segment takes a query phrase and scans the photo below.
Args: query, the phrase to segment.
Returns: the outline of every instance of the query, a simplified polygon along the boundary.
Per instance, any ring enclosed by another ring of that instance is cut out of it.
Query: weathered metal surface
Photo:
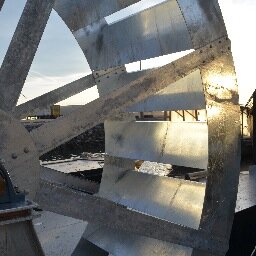
[[[140,0],[108,0],[108,2],[101,0],[94,1],[88,0],[56,0],[55,3],[54,8],[59,15],[64,21],[72,32],[91,24],[92,23],[102,19],[107,16],[139,1]]]
[[[171,110],[176,110],[185,109],[189,110],[198,109],[205,109],[205,101],[200,71],[198,70],[170,85],[156,94],[146,99],[142,102],[140,102],[128,108],[127,111],[132,112],[139,112]],[[102,73],[98,72],[94,72],[97,85],[98,91],[100,96],[104,96],[119,88],[120,88],[141,77],[144,75],[148,74],[153,70],[136,71],[138,72],[127,73],[125,67],[121,65],[121,67],[113,69],[109,69],[108,72]]]
[[[105,160],[104,170],[99,195],[110,200],[141,212],[185,226],[197,229],[199,225],[203,205],[205,188],[204,184],[188,182],[181,180],[140,173],[136,171],[128,171],[129,165],[131,170],[134,166],[134,162],[124,159],[111,158],[107,157]],[[86,229],[82,239],[87,239],[105,250],[110,252],[114,255],[121,255],[125,256],[132,255],[136,256],[145,255],[149,256],[166,254],[171,255],[191,255],[193,249],[186,247],[172,244],[146,237],[132,234],[128,234],[120,230],[116,231],[109,228],[90,223]]]
[[[18,120],[16,120],[9,115],[2,111],[0,111],[0,128],[1,126],[0,135],[1,141],[0,154],[5,167],[8,171],[13,184],[18,187],[21,191],[25,190],[29,193],[29,197],[33,199],[39,184],[39,168],[38,154],[34,144],[26,129],[24,127]]]
[[[104,172],[100,189],[99,196],[113,201],[144,213],[178,224],[196,229],[199,227],[200,219],[204,200],[205,184],[204,184],[166,177],[162,177],[139,172],[134,170],[129,171],[107,162],[104,167]]]
[[[90,88],[95,85],[95,82],[92,75],[88,75],[75,81],[49,92],[17,106],[14,110],[14,116],[18,118],[23,118],[29,115],[31,115],[52,105],[66,99],[83,91]]]
[[[203,187],[188,182],[148,175],[132,171],[127,167],[134,164],[132,160],[120,170],[113,164],[106,165],[101,189],[99,195],[106,198],[97,198],[64,187],[63,183],[76,189],[84,189],[84,184],[48,170],[42,173],[42,187],[37,195],[40,203],[47,209],[74,217],[88,220],[93,223],[83,236],[114,254],[119,254],[121,250],[124,255],[148,255],[161,254],[190,255],[195,247],[193,255],[224,255],[227,248],[235,208],[239,171],[239,133],[240,129],[238,100],[235,74],[230,49],[230,41],[225,38],[226,31],[217,0],[207,1],[171,0],[111,25],[107,24],[103,17],[138,1],[111,0],[108,5],[103,1],[64,1],[57,1],[55,7],[75,36],[88,59],[93,70],[100,70],[89,77],[89,81],[93,83],[95,78],[104,96],[66,117],[32,131],[29,136],[21,125],[4,112],[0,112],[2,145],[0,152],[15,184],[22,189],[30,190],[30,196],[35,197],[39,179],[39,167],[37,149],[41,155],[110,117],[118,116],[120,112],[139,102],[144,101],[143,108],[132,109],[138,111],[184,109],[193,107],[192,102],[198,100],[199,108],[205,104],[202,89],[202,82],[206,99],[209,129],[207,142],[206,124],[198,123],[192,124],[147,123],[147,130],[144,123],[111,123],[107,129],[107,150],[111,155],[164,162],[192,167],[206,168],[207,156],[209,161],[204,207],[202,212]],[[54,1],[50,0],[41,2],[28,0],[24,11],[0,71],[0,108],[7,111],[12,111],[16,103],[35,53]],[[191,48],[199,49],[181,59],[156,70],[127,74],[121,65],[133,61],[144,59]],[[75,81],[76,86],[68,85],[24,105],[21,113],[80,92],[81,88]],[[19,234],[25,233],[24,240],[18,251],[25,255],[43,255],[31,228],[22,225],[19,231],[16,225],[12,235],[16,240]],[[0,229],[1,235],[0,252],[10,255],[15,255],[9,244],[15,243],[8,235],[9,230]],[[176,92],[181,93],[188,90],[193,73],[197,75],[196,89],[178,97]],[[53,178],[59,185],[46,183]],[[168,96],[168,101],[161,99],[161,93]],[[113,71],[100,69],[116,66]],[[181,97],[186,103],[178,104],[174,99],[181,101]],[[188,83],[182,84],[188,78]]]
[[[205,100],[202,82],[201,79],[201,75],[199,70],[198,70],[170,85],[164,89],[152,96],[151,96],[142,102],[140,102],[131,107],[128,108],[128,111],[135,112],[166,111],[177,110],[192,110],[205,109],[206,105],[205,104]]]
[[[0,256],[15,256],[20,255],[33,256],[37,255],[38,256],[44,256],[44,253],[38,240],[37,235],[35,231],[31,220],[22,222],[6,225],[0,227]]]
[[[41,179],[45,180],[49,182],[52,182],[60,184],[65,185],[68,187],[81,191],[88,193],[93,194],[97,193],[99,190],[99,185],[98,183],[83,179],[64,173],[45,167],[41,166],[41,170],[40,175]]]
[[[164,220],[140,213],[140,212],[129,209],[122,205],[119,205],[111,201],[86,194],[53,184],[42,182],[41,185],[40,191],[37,198],[39,204],[47,210],[75,218],[85,220],[115,229],[161,240],[203,250],[215,252],[216,254],[220,254],[227,249],[228,242],[218,237],[205,236],[201,231],[169,222],[164,221]]]
[[[201,122],[105,122],[105,152],[112,156],[134,159],[146,160],[154,162],[164,163],[202,169],[207,169],[208,157],[208,130],[207,123]]]
[[[240,111],[238,103],[237,81],[231,53],[226,53],[221,56],[210,63],[201,68],[202,78],[204,84],[207,97],[207,112],[209,131],[209,158],[207,182],[204,206],[200,225],[200,229],[204,230],[214,237],[220,235],[229,238],[232,226],[236,203],[239,179],[240,165]],[[210,255],[195,251],[193,255]]]
[[[214,41],[215,40],[227,35],[227,34],[224,22],[218,2],[218,0],[212,0],[208,1],[200,0],[177,0],[183,15],[195,49],[199,48]]]
[[[26,4],[11,42],[2,64],[0,71],[0,109],[7,111],[12,111],[16,104],[20,95],[20,93],[24,84],[35,54],[43,33],[55,0],[47,0],[43,1],[37,0],[28,0]]]
[[[230,41],[223,38],[222,42],[217,41],[211,44],[211,47],[208,45],[183,57],[178,60],[158,69],[153,70],[149,73],[121,88],[115,91],[110,95],[100,98],[92,102],[72,113],[73,114],[62,118],[58,118],[55,122],[49,123],[41,127],[34,130],[30,133],[40,154],[41,155],[87,130],[104,121],[109,116],[116,114],[122,110],[158,92],[166,87],[198,69],[199,66],[202,66],[212,61],[212,58],[216,58],[224,53],[229,52]]]
[[[73,33],[80,46],[83,51],[92,70],[100,70],[145,59],[190,49],[193,48],[189,34],[183,17],[176,0],[168,0],[168,1],[134,15],[126,19],[110,25],[103,19],[88,26],[80,29]]]

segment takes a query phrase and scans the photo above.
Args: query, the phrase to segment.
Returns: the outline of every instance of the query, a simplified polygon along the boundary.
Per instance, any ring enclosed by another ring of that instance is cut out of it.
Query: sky
[[[35,57],[18,103],[19,104],[45,93],[88,74],[91,72],[85,57],[82,51],[71,33],[59,16],[53,9],[40,44]],[[239,87],[240,103],[245,104],[252,93],[256,88],[255,62],[256,58],[256,34],[253,29],[256,23],[256,0],[218,0],[223,14],[229,36],[232,42],[232,51],[235,63]],[[25,0],[6,0],[0,15],[0,65],[2,62],[20,16],[25,4]],[[84,104],[98,97],[97,87],[93,87],[85,92],[81,93],[66,100],[59,103],[62,105]],[[138,11],[144,8],[145,4],[150,5],[155,5],[165,0],[142,0],[140,3],[125,10],[120,13],[112,15],[107,18],[108,23],[113,23],[115,20],[128,15],[135,10]],[[167,63],[183,54],[187,54],[188,52],[166,56],[157,60],[146,61],[141,64],[145,68],[154,67],[155,63],[162,65]],[[127,67],[129,71],[138,70],[139,64],[136,63]]]

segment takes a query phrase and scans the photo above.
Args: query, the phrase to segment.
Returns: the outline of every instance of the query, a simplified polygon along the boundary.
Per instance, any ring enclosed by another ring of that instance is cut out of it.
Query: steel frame
[[[231,54],[231,48],[222,17],[216,0],[203,2],[198,0],[182,0],[174,1],[179,8],[195,51],[182,58],[160,68],[128,75],[122,67],[110,69],[118,63],[124,64],[127,59],[122,57],[117,63],[118,56],[112,61],[105,61],[100,63],[106,70],[102,72],[97,70],[100,66],[92,61],[94,56],[90,60],[90,66],[95,70],[93,74],[37,98],[14,109],[51,11],[54,6],[75,36],[78,30],[97,26],[97,22],[104,27],[119,28],[121,23],[114,26],[105,26],[104,16],[139,1],[111,1],[109,8],[104,8],[102,1],[92,4],[92,9],[98,11],[95,19],[95,12],[89,15],[87,20],[81,18],[89,5],[88,1],[63,2],[51,0],[44,1],[28,0],[0,70],[0,103],[2,123],[9,119],[9,125],[3,126],[2,136],[8,135],[1,153],[7,160],[7,167],[10,171],[10,175],[15,177],[14,182],[29,186],[24,179],[23,171],[32,166],[28,176],[37,181],[39,170],[37,164],[30,158],[26,161],[28,155],[37,156],[45,153],[109,118],[118,115],[129,107],[148,98],[196,70],[200,69],[205,97],[208,122],[208,173],[203,210],[200,225],[198,230],[176,224],[133,210],[106,199],[76,192],[65,186],[77,181],[68,181],[61,177],[55,177],[62,185],[47,181],[42,175],[41,186],[37,193],[37,200],[45,209],[128,232],[194,248],[193,255],[224,255],[227,250],[235,208],[239,174],[240,150],[240,130],[238,97],[234,66]],[[34,130],[30,134],[24,135],[24,141],[29,147],[22,145],[22,149],[17,147],[18,154],[14,152],[16,138],[11,129],[18,133],[23,130],[10,115],[2,111],[13,112],[16,117],[21,117],[33,110],[59,101],[93,86],[97,81],[108,81],[112,72],[116,73],[111,83],[116,83],[117,89],[90,103],[71,114]],[[0,252],[4,255],[16,255],[18,250],[23,246],[24,255],[44,255],[30,221],[23,221],[14,226],[0,227],[1,236],[0,245],[8,244],[8,247],[0,246]],[[27,242],[11,250],[12,242],[20,238],[14,234],[25,231]],[[107,54],[109,45],[103,43],[100,48],[96,45],[94,51],[101,50]],[[149,50],[142,56],[151,57],[156,56],[153,49]],[[100,30],[90,40],[98,40],[103,37]],[[86,43],[86,32],[79,40]],[[141,18],[131,22],[140,25]],[[75,20],[71,18],[74,14],[80,14]],[[137,54],[128,60],[140,58]],[[115,34],[118,43],[120,38],[120,34]],[[84,47],[85,55],[89,54]],[[31,195],[35,192],[33,187]]]

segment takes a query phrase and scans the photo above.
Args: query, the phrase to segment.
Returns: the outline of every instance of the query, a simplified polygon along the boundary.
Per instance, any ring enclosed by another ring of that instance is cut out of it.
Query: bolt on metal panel
[[[194,49],[197,49],[214,41],[228,34],[227,33],[224,22],[218,2],[218,0],[177,0],[180,7],[182,13],[186,22],[187,27],[190,34]]]
[[[121,88],[126,85],[142,77],[151,72],[151,70],[147,70],[129,73],[127,73],[123,67],[119,69],[105,75],[97,78],[96,81],[100,97],[104,96],[111,93],[112,92],[117,89]]]
[[[109,26],[105,20],[101,20],[88,26],[75,31],[74,35],[83,51],[92,70],[99,70],[121,65],[137,61],[193,48],[186,25],[176,0],[171,0],[134,15]]]

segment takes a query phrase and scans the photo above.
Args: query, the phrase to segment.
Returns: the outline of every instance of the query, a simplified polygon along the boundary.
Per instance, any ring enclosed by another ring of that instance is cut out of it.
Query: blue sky
[[[76,41],[64,23],[54,11],[53,11],[48,22],[46,29],[33,62],[30,72],[23,90],[23,96],[20,97],[19,103],[26,101],[90,73],[90,69],[84,56]],[[240,97],[240,102],[245,103],[256,87],[255,65],[256,55],[255,44],[256,46],[256,38],[253,27],[256,23],[256,0],[219,0],[229,35],[232,41],[232,50],[235,62],[238,77]],[[5,0],[5,3],[0,14],[0,62],[1,64],[22,11],[25,4],[25,0]],[[63,102],[60,104],[83,104],[98,97],[97,90],[95,87],[84,93],[82,93]],[[143,7],[145,3],[155,4],[164,0],[143,0],[140,4],[136,6],[136,11]],[[131,8],[122,13],[127,14],[135,8]],[[108,21],[111,22],[111,16]]]

